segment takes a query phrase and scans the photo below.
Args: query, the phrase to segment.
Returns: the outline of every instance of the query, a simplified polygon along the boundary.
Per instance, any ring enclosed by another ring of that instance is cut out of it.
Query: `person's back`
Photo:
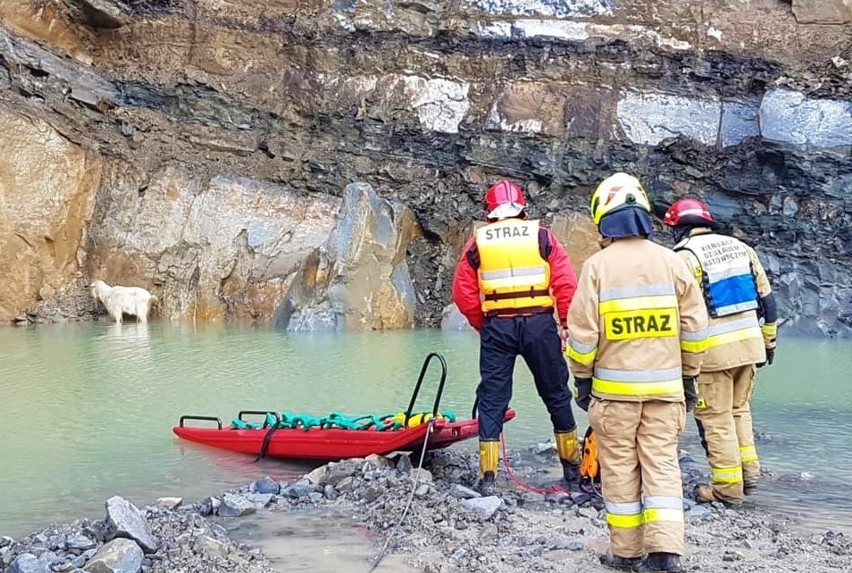
[[[702,325],[686,323],[683,334],[680,322],[680,302],[692,279],[682,261],[671,251],[643,238],[619,239],[589,259],[589,272],[599,286],[599,310],[601,335],[595,367],[606,371],[606,375],[595,376],[594,391],[604,399],[639,401],[649,399],[671,401],[683,401],[681,357],[681,336],[686,336],[685,345],[692,338],[705,336]],[[636,377],[633,372],[643,372],[643,383],[630,386],[621,383],[620,376],[626,381]],[[695,354],[687,354],[688,366],[697,368]]]
[[[610,532],[611,553],[601,556],[602,563],[613,568],[644,572],[659,571],[681,573],[680,557],[684,552],[684,533],[682,488],[677,449],[687,411],[695,402],[694,377],[698,374],[707,330],[707,315],[699,289],[686,266],[674,253],[647,240],[652,231],[649,200],[638,179],[620,172],[601,182],[592,197],[589,210],[607,245],[584,264],[568,319],[568,353],[577,388],[577,404],[588,412],[599,453],[602,486]]]
[[[527,218],[525,201],[521,189],[511,181],[500,181],[487,190],[485,200],[487,225],[478,229],[465,246],[453,280],[453,300],[472,326],[480,333],[480,383],[477,389],[479,423],[480,491],[489,496],[493,490],[498,466],[500,437],[505,412],[511,399],[514,367],[517,356],[522,356],[532,373],[536,388],[550,415],[565,481],[576,482],[579,478],[580,453],[568,384],[568,369],[563,354],[563,336],[555,319],[556,315],[563,330],[576,283],[576,278],[567,253],[550,230]]]
[[[711,470],[711,483],[697,485],[693,494],[698,502],[718,501],[737,504],[757,486],[760,473],[759,461],[754,441],[749,401],[754,387],[755,369],[774,360],[777,315],[775,301],[766,274],[754,249],[738,239],[718,233],[719,226],[713,219],[706,204],[694,198],[685,198],[674,203],[667,212],[663,221],[673,229],[678,241],[673,250],[686,262],[701,289],[710,318],[706,352],[699,379],[699,392],[702,398],[695,411],[696,420]]]

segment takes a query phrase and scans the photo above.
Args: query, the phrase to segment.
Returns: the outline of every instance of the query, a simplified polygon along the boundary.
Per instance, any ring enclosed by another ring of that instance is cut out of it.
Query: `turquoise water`
[[[348,413],[383,413],[405,409],[425,355],[433,351],[443,354],[450,369],[441,407],[453,409],[460,417],[469,417],[478,378],[478,337],[472,333],[429,331],[307,334],[293,335],[240,326],[193,326],[89,323],[0,330],[0,413],[4,424],[0,446],[0,534],[19,535],[52,522],[103,514],[103,501],[116,493],[142,505],[169,494],[196,499],[267,474],[281,479],[304,473],[310,466],[272,460],[254,463],[253,457],[228,453],[178,440],[170,430],[182,414],[215,415],[227,422],[243,409],[286,409],[322,415],[341,410]],[[786,339],[783,333],[775,365],[760,371],[753,404],[756,431],[771,435],[771,440],[758,446],[764,466],[781,476],[754,497],[756,504],[786,512],[803,512],[817,525],[848,528],[852,523],[849,483],[852,479],[852,386],[849,382],[852,360],[850,341]],[[547,440],[551,433],[547,412],[536,396],[529,372],[519,360],[513,402],[519,416],[505,427],[509,447],[520,447]],[[438,378],[437,368],[428,373],[418,408],[430,409]],[[683,445],[701,459],[694,422],[690,419]],[[803,471],[815,475],[809,482],[793,478]],[[587,425],[585,415],[575,408],[581,430]],[[454,447],[474,448],[475,440]]]

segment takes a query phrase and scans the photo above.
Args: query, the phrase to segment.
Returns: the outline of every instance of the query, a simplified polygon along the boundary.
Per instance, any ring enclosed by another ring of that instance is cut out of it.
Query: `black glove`
[[[588,411],[591,399],[592,383],[592,378],[575,378],[575,386],[577,389],[577,393],[575,401],[580,408],[585,411]]]
[[[756,364],[757,368],[760,368],[766,365],[771,365],[774,360],[775,351],[775,347],[771,348],[766,348],[766,361]]]
[[[696,387],[696,377],[683,377],[683,386],[685,397],[687,413],[694,410],[699,396]]]

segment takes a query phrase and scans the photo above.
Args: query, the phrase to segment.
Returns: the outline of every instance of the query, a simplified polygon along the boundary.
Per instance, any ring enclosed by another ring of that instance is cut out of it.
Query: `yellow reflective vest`
[[[476,244],[480,259],[478,274],[479,289],[483,296],[482,308],[485,313],[504,310],[554,307],[554,300],[549,290],[551,273],[549,263],[541,257],[539,245],[539,222],[535,220],[508,219],[483,226],[475,232]]]

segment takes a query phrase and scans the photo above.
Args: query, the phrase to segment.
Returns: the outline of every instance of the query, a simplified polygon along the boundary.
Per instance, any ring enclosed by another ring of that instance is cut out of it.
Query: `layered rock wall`
[[[688,193],[703,196],[730,231],[756,246],[767,262],[788,325],[830,335],[852,334],[850,236],[852,36],[848,0],[807,1],[595,0],[312,1],[280,0],[256,4],[232,1],[132,0],[0,1],[0,103],[13,113],[39,116],[70,143],[103,164],[89,235],[76,252],[76,269],[87,279],[97,274],[118,282],[133,281],[165,295],[163,313],[169,318],[253,317],[267,322],[302,260],[330,233],[342,189],[354,181],[367,181],[380,196],[413,209],[423,234],[407,248],[419,324],[437,325],[448,302],[453,267],[471,222],[481,216],[481,193],[495,178],[512,177],[526,188],[534,215],[546,219],[580,217],[595,183],[615,170],[630,170],[645,181],[659,216],[675,198]],[[300,243],[284,247],[281,238],[301,225],[312,228]],[[34,177],[32,163],[15,164],[19,179]],[[24,299],[5,312],[15,314],[30,307]],[[268,234],[257,246],[250,243],[260,227]]]

